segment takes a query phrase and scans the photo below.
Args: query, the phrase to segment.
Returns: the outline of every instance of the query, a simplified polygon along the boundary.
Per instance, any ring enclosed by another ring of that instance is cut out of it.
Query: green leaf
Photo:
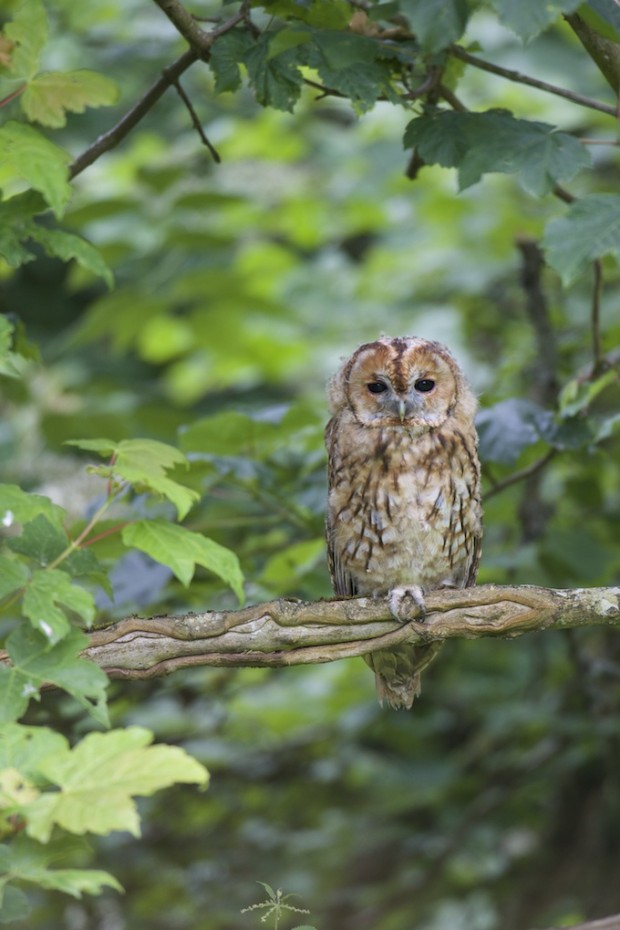
[[[90,243],[81,237],[60,229],[52,229],[33,223],[30,229],[30,237],[42,245],[48,255],[59,258],[66,262],[73,259],[84,268],[104,280],[110,289],[113,287],[114,281],[113,274],[98,250]]]
[[[582,4],[583,0],[546,0],[542,2],[538,0],[492,0],[492,4],[495,8],[499,18],[503,23],[525,41],[529,41],[562,16],[573,12]]]
[[[7,527],[17,523],[27,523],[41,514],[56,526],[61,527],[65,514],[64,510],[46,497],[24,491],[18,486],[10,484],[0,484],[0,523]]]
[[[12,52],[9,73],[15,77],[28,81],[35,75],[38,70],[41,52],[47,41],[48,35],[46,14],[41,0],[22,0],[13,16],[13,20],[4,27],[4,35],[16,45]]]
[[[301,31],[298,29],[293,29],[285,28],[276,33],[273,37],[270,42],[268,54],[268,59],[273,58],[282,53],[311,41],[311,34],[307,31]]]
[[[464,31],[468,20],[469,12],[467,0],[442,0],[438,4],[437,0],[401,0],[400,5],[401,10],[409,19],[412,29],[423,48],[430,52],[437,52],[445,48],[460,38]]]
[[[215,41],[210,51],[209,64],[215,76],[215,93],[221,93],[227,91],[236,91],[241,83],[241,76],[240,65],[244,56],[254,44],[254,40],[245,29],[229,31]]]
[[[32,909],[27,897],[22,890],[9,885],[4,888],[3,894],[0,886],[0,923],[9,924],[24,920],[30,915]]]
[[[178,525],[161,520],[145,520],[130,524],[121,531],[124,544],[143,551],[156,561],[168,566],[185,587],[189,585],[194,573],[196,565],[200,565],[217,575],[232,588],[241,603],[244,599],[243,586],[243,577],[236,554],[212,540]]]
[[[66,123],[66,112],[83,113],[87,107],[95,107],[114,104],[118,97],[118,89],[114,81],[104,75],[88,70],[78,70],[69,72],[43,72],[34,78],[20,98],[22,107],[29,120],[38,122],[50,128],[62,128]]]
[[[415,147],[425,162],[458,168],[460,191],[477,182],[485,172],[518,173],[521,185],[527,192],[539,196],[550,192],[556,182],[571,180],[579,170],[590,165],[590,156],[584,147],[572,136],[557,131],[549,124],[516,119],[508,111],[490,110],[482,113],[469,113],[440,111],[412,120],[405,129],[405,147]]]
[[[325,541],[322,537],[317,539],[305,540],[293,544],[274,555],[267,562],[261,578],[262,583],[281,593],[284,593],[294,587],[300,578],[314,567],[321,560],[325,558]]]
[[[604,37],[616,43],[620,43],[620,9],[615,0],[590,0],[580,6],[579,13],[580,17],[597,32]]]
[[[13,537],[8,540],[8,546],[13,551],[33,559],[41,566],[45,567],[57,558],[69,546],[69,539],[63,528],[52,523],[44,514],[40,514],[25,526],[20,536]]]
[[[557,271],[565,285],[570,284],[586,267],[593,260],[608,255],[618,256],[620,252],[620,194],[593,194],[580,199],[571,205],[564,216],[553,220],[547,225],[542,242],[548,263]]]
[[[114,458],[112,464],[92,469],[97,474],[120,477],[135,487],[141,487],[160,495],[169,500],[175,505],[180,520],[184,517],[200,496],[197,492],[167,477],[165,471],[180,465],[188,466],[188,462],[184,454],[177,448],[155,440],[141,439],[123,440],[118,443],[102,439],[100,440],[72,440],[67,443],[89,451],[93,451],[103,456]]]
[[[181,430],[180,445],[185,452],[196,452],[222,456],[233,455],[256,455],[259,449],[270,446],[281,433],[277,424],[257,419],[233,410],[197,420]]]
[[[49,644],[55,644],[69,633],[71,627],[65,612],[56,605],[60,604],[82,617],[87,626],[91,625],[95,615],[95,604],[91,593],[73,584],[66,573],[57,569],[47,569],[35,572],[26,590],[23,601],[23,612],[30,620],[34,628],[42,633],[48,640]]]
[[[273,57],[269,55],[271,34],[264,33],[243,56],[257,101],[263,106],[270,106],[276,109],[292,112],[301,92],[302,78],[299,68],[298,49],[291,49]]]
[[[67,152],[48,140],[32,126],[10,121],[0,128],[0,185],[16,179],[25,181],[35,190],[40,192],[57,216],[61,215],[71,196],[72,190],[68,178],[68,167],[71,157]]]
[[[80,834],[87,833],[106,834],[116,830],[126,830],[136,836],[140,833],[139,818],[133,796],[148,796],[163,788],[179,782],[207,785],[208,773],[202,765],[177,746],[150,746],[154,734],[138,726],[105,733],[90,733],[73,749],[53,753],[40,762],[39,771],[47,780],[58,787],[59,791],[40,795],[28,808],[27,834],[41,842],[47,842],[55,824],[73,833]]]
[[[316,68],[321,78],[326,85],[349,97],[358,111],[364,111],[370,109],[379,97],[383,95],[398,103],[391,86],[391,68],[389,63],[379,60],[382,50],[379,43],[368,37],[351,33],[336,32],[328,30],[315,30],[313,34],[313,45],[308,62],[310,66]]]
[[[0,374],[12,378],[21,378],[24,372],[25,360],[23,356],[18,353],[13,351],[13,335],[15,327],[5,316],[0,316]],[[2,251],[2,247],[0,243],[0,254]],[[0,230],[0,238],[2,234]]]
[[[480,451],[482,460],[510,464],[514,464],[523,450],[541,440],[551,441],[555,428],[552,414],[533,402],[516,398],[512,398],[480,411],[476,419],[476,424],[480,440]]]
[[[562,390],[559,397],[559,403],[560,413],[563,417],[570,418],[586,409],[598,395],[610,385],[618,382],[618,375],[615,370],[611,369],[601,376],[593,380],[583,381],[578,378],[569,381]]]
[[[73,869],[49,869],[48,862],[55,855],[23,835],[16,838],[11,845],[2,847],[8,854],[5,873],[7,880],[14,880],[30,882],[42,888],[57,890],[78,898],[84,893],[99,895],[104,887],[110,887],[122,892],[122,888],[115,878],[105,871]]]
[[[50,683],[66,691],[103,726],[109,725],[104,693],[108,682],[107,676],[95,663],[80,657],[79,653],[87,647],[89,642],[86,636],[78,630],[73,630],[59,642],[51,646],[47,637],[23,622],[7,637],[6,646],[12,665],[0,667],[0,722],[9,722],[18,718],[26,709],[31,698],[36,697],[44,683]]]
[[[3,598],[26,585],[29,577],[29,573],[25,565],[19,561],[10,559],[4,556],[0,556],[0,598]]]
[[[313,26],[334,29],[345,29],[351,18],[351,7],[348,0],[313,0],[307,3],[301,3],[296,0],[266,0],[264,6],[269,14],[285,18],[290,18],[301,21]]]
[[[29,778],[36,774],[38,762],[43,756],[63,750],[67,745],[67,741],[61,734],[46,727],[26,726],[11,722],[0,725],[0,769],[15,768]]]

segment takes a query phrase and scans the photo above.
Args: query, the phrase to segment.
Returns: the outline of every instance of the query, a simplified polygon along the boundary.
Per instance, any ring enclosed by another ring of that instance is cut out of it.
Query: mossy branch
[[[153,678],[190,666],[235,667],[277,667],[330,662],[414,641],[430,642],[454,638],[515,637],[527,632],[601,625],[620,625],[620,587],[577,589],[550,589],[531,586],[483,585],[475,588],[430,592],[426,597],[427,614],[423,623],[418,619],[400,625],[390,615],[387,599],[357,598],[306,603],[283,598],[239,610],[147,618],[130,617],[92,633],[86,654],[112,677],[132,679]]]

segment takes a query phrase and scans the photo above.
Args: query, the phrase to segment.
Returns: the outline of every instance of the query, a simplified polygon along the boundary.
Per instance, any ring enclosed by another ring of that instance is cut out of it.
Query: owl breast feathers
[[[473,421],[477,403],[454,358],[442,344],[413,337],[385,338],[361,346],[345,361],[328,386],[331,417],[325,432],[329,459],[327,527],[328,557],[335,594],[378,596],[409,586],[423,592],[444,587],[464,587],[474,585],[479,564],[482,529],[477,438]],[[437,647],[407,645],[394,650],[384,650],[368,655],[367,662],[375,669],[379,699],[386,699],[394,707],[410,707],[419,689],[419,673]]]

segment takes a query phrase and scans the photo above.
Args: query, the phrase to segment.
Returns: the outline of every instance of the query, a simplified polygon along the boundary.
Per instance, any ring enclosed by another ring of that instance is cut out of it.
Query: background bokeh
[[[42,356],[23,385],[6,384],[0,425],[2,478],[52,496],[79,517],[102,491],[65,439],[149,437],[180,444],[194,462],[189,479],[203,496],[185,524],[238,552],[250,603],[282,595],[313,599],[330,595],[323,540],[325,381],[343,356],[380,333],[422,335],[449,344],[480,396],[482,452],[487,496],[481,582],[574,586],[617,584],[620,571],[620,480],[617,437],[592,446],[574,433],[538,475],[493,494],[492,484],[536,461],[549,449],[538,408],[554,409],[561,386],[589,371],[591,274],[583,274],[568,291],[548,269],[541,275],[551,328],[544,344],[528,311],[520,240],[537,240],[548,217],[563,213],[559,199],[532,199],[511,176],[493,175],[458,195],[454,172],[430,166],[408,181],[401,135],[410,116],[387,102],[358,117],[347,103],[306,88],[293,114],[258,108],[249,90],[215,96],[209,70],[197,64],[181,80],[222,162],[214,164],[172,88],[121,146],[80,174],[64,225],[94,242],[116,274],[112,291],[87,271],[43,256],[15,271],[0,264],[1,310],[20,320]],[[612,633],[601,629],[449,643],[424,680],[424,692],[411,714],[384,711],[376,705],[372,675],[360,659],[314,668],[182,672],[163,680],[111,684],[113,723],[148,725],[160,740],[181,744],[209,767],[213,779],[207,793],[181,785],[141,804],[145,830],[139,841],[120,833],[98,841],[66,840],[66,861],[109,869],[126,891],[75,901],[40,893],[28,930],[232,930],[259,925],[260,912],[239,913],[262,896],[259,880],[300,896],[292,901],[311,910],[307,922],[325,930],[525,930],[620,911],[619,645]],[[53,29],[49,67],[92,67],[114,77],[122,89],[119,105],[74,116],[57,139],[76,156],[124,113],[184,45],[159,10],[145,0],[59,0],[47,6]],[[468,28],[488,59],[607,100],[610,92],[566,26],[558,25],[524,47],[490,13],[480,11]],[[99,542],[96,554],[114,564],[115,602],[100,596],[103,614],[113,617],[235,606],[234,596],[205,571],[186,591],[162,568],[121,554],[112,536]],[[608,117],[470,68],[458,92],[469,107],[509,107],[517,117],[546,120],[583,136],[611,136]],[[571,187],[574,194],[618,189],[617,148],[596,146],[593,167]],[[50,692],[29,716],[71,735],[91,726],[68,700]],[[620,341],[619,274],[606,263],[602,319],[603,349],[611,354]],[[591,414],[618,410],[617,382],[595,399]],[[203,16],[220,6],[203,2]]]

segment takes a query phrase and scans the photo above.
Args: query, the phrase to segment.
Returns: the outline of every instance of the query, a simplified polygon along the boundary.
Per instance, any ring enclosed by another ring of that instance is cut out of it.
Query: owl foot
[[[398,622],[406,622],[415,619],[422,623],[425,617],[426,609],[423,593],[421,588],[417,585],[406,585],[394,587],[390,592],[389,597],[389,608],[392,615]]]

